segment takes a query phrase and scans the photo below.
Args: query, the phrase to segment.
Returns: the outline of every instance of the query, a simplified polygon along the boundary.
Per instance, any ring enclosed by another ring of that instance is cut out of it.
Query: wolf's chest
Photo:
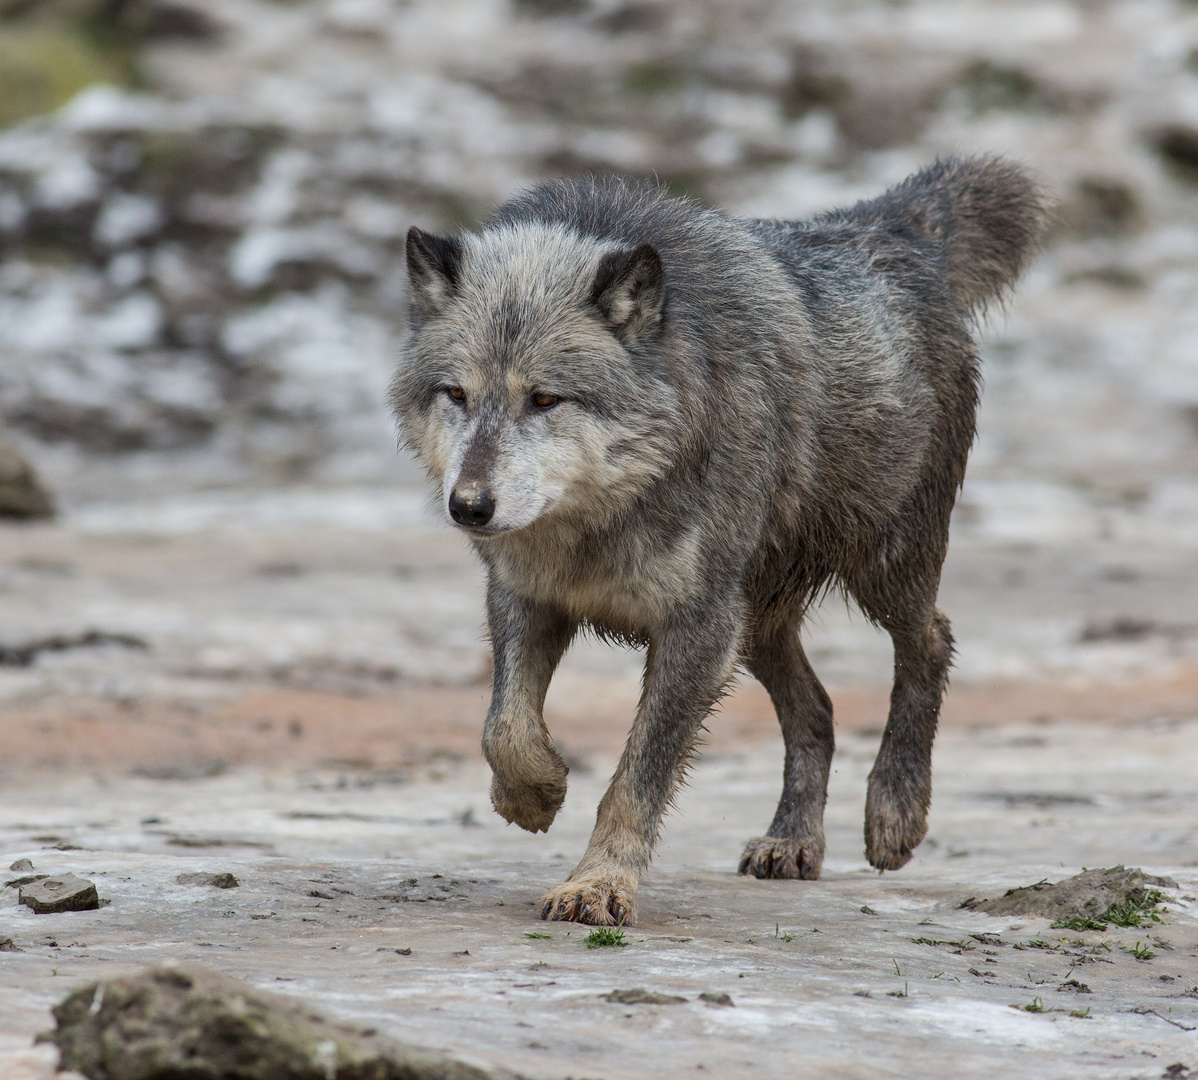
[[[704,576],[701,536],[695,529],[670,538],[619,537],[604,545],[547,545],[513,546],[491,561],[492,570],[511,591],[533,600],[558,606],[577,618],[623,631],[643,633],[662,621],[671,610],[694,594]]]

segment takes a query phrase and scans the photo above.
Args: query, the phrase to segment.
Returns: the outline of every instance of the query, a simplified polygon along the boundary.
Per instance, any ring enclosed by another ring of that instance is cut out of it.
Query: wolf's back
[[[940,159],[878,197],[841,213],[854,222],[901,234],[913,232],[933,243],[947,266],[949,288],[960,303],[970,311],[978,314],[1013,285],[1033,254],[1049,218],[1048,199],[1031,175],[1017,164],[994,156]]]

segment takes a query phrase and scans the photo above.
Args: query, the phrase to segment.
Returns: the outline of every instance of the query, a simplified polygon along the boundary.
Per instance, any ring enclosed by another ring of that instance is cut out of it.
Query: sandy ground
[[[1190,655],[1194,560],[1182,546],[1016,543],[959,528],[941,596],[961,641],[958,671],[938,745],[931,833],[908,868],[879,877],[862,860],[863,787],[885,714],[889,658],[885,640],[834,602],[813,620],[809,651],[834,692],[840,739],[828,811],[829,856],[821,882],[759,882],[735,876],[740,846],[769,822],[780,779],[781,747],[766,697],[746,681],[712,718],[705,752],[668,825],[625,948],[585,949],[581,928],[538,921],[537,898],[567,873],[582,848],[636,702],[638,656],[584,642],[568,657],[547,703],[551,724],[572,766],[570,797],[550,835],[533,837],[504,824],[491,812],[477,738],[488,690],[478,571],[456,538],[423,517],[416,493],[298,492],[143,505],[80,505],[55,525],[0,530],[0,570],[6,645],[95,630],[140,637],[145,649],[120,644],[42,652],[31,666],[0,668],[0,865],[30,857],[40,872],[74,872],[95,880],[107,905],[95,912],[37,916],[0,891],[0,933],[21,951],[0,952],[0,1075],[9,1080],[51,1076],[54,1052],[30,1044],[70,986],[161,960],[200,961],[405,1038],[546,1077],[738,1076],[1157,1077],[1172,1063],[1198,1064],[1198,672]],[[1052,930],[1044,919],[999,919],[958,909],[963,900],[1118,862],[1173,876],[1180,884],[1160,925],[1101,933]],[[684,1004],[620,1006],[599,995],[631,987],[686,997]],[[181,872],[234,872],[236,891],[177,884]],[[702,992],[730,994],[731,1009],[698,1001]]]

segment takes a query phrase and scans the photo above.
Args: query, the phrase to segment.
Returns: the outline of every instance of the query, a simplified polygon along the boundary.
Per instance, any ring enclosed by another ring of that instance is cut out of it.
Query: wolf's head
[[[509,532],[548,518],[597,523],[665,471],[677,401],[654,361],[665,318],[667,274],[654,246],[623,247],[580,236],[564,228],[523,223],[496,227],[459,238],[436,237],[413,227],[408,236],[407,257],[411,289],[410,330],[391,396],[405,440],[440,487],[443,509],[458,526],[480,536]]]

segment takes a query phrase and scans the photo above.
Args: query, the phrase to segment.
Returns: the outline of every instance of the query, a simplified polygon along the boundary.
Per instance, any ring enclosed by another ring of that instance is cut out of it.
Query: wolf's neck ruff
[[[704,719],[739,664],[764,683],[777,708],[787,747],[783,794],[767,836],[749,841],[740,869],[762,876],[817,878],[824,851],[822,816],[832,749],[831,704],[803,655],[798,632],[810,600],[831,584],[844,589],[895,641],[896,677],[891,712],[867,798],[866,855],[880,870],[900,868],[923,837],[930,794],[930,751],[951,652],[948,622],[934,607],[951,511],[974,432],[978,370],[971,320],[1014,284],[1044,224],[1044,198],[1022,169],[998,158],[940,161],[873,201],[804,222],[731,220],[647,185],[618,181],[550,182],[512,199],[478,235],[441,239],[414,229],[409,236],[410,330],[391,394],[404,436],[440,489],[447,519],[472,536],[489,572],[488,615],[495,656],[495,685],[483,739],[498,813],[530,830],[548,829],[564,797],[566,773],[540,713],[552,672],[580,625],[648,643],[645,690],[624,756],[603,802],[589,848],[573,875],[545,898],[545,916],[603,923],[634,920],[637,883]]]

